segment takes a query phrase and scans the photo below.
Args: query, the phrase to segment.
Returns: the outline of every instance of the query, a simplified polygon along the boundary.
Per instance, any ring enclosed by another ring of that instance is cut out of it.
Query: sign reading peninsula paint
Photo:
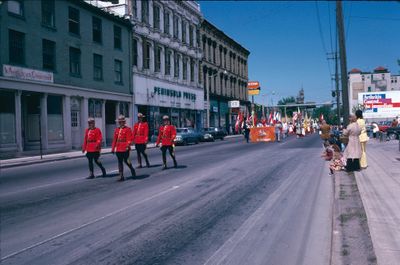
[[[178,91],[173,89],[169,89],[155,86],[154,89],[154,94],[156,95],[160,95],[172,97],[181,98],[193,101],[196,101],[196,94],[191,93],[187,92]]]
[[[358,93],[358,103],[364,106],[364,118],[393,118],[400,115],[400,91],[384,91],[380,92],[376,92]]]
[[[3,65],[3,76],[8,77],[26,80],[29,80],[42,82],[53,83],[54,81],[53,77],[53,73],[49,72],[42,71],[26,68],[8,65]]]

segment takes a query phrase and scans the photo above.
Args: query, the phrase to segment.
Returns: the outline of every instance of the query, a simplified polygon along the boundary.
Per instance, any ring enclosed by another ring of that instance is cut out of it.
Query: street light
[[[207,105],[207,109],[206,116],[207,114],[206,120],[206,124],[208,129],[210,126],[210,91],[211,79],[219,74],[217,70],[217,73],[214,74],[209,76],[209,82],[210,83],[206,84],[207,98],[206,97]],[[226,75],[228,73],[225,69],[222,73]]]

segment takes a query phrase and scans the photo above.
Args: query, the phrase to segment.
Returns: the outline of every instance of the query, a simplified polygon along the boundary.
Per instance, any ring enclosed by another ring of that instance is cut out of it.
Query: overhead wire
[[[319,33],[322,45],[325,55],[326,57],[328,54],[325,43],[322,29],[320,15],[318,3],[318,1],[317,0],[315,1],[316,11],[317,19],[318,23]],[[328,68],[330,74],[330,78],[332,78],[332,73],[331,66],[329,62],[329,60],[327,60]]]

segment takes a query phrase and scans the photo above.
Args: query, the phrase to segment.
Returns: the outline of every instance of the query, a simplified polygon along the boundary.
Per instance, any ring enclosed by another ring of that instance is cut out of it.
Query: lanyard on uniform
[[[119,139],[121,134],[122,129],[120,126],[117,138],[117,143]]]

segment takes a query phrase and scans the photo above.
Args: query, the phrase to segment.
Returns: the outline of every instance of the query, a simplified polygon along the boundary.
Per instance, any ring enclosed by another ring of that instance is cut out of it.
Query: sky
[[[335,67],[333,59],[328,61],[326,53],[334,51],[336,46],[335,1],[216,1],[208,0],[199,2],[204,17],[251,52],[248,60],[249,72],[249,80],[255,80],[260,82],[261,90],[260,96],[256,96],[255,101],[262,104],[276,104],[280,98],[290,96],[296,96],[300,88],[304,88],[306,101],[325,102],[332,100],[331,92],[335,86],[330,74],[334,74]],[[343,1],[343,7],[346,42],[347,64],[348,72],[353,68],[358,68],[364,71],[371,71],[379,66],[387,67],[392,73],[400,74],[400,66],[396,63],[400,56],[400,1],[387,2],[383,1],[368,2],[356,1]],[[318,14],[321,20],[318,24]]]

